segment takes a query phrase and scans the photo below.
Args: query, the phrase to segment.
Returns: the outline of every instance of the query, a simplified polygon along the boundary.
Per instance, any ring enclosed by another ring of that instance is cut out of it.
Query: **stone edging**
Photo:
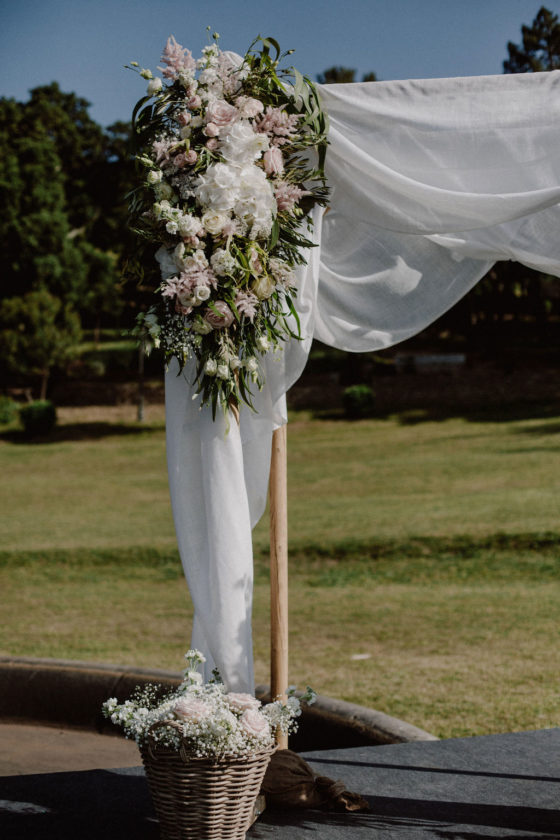
[[[66,660],[25,658],[0,656],[0,718],[22,719],[84,727],[109,734],[115,728],[101,715],[101,705],[108,697],[115,696],[122,700],[130,694],[136,685],[151,682],[172,686],[180,683],[180,674],[169,671]],[[315,705],[304,709],[301,733],[291,738],[290,747],[303,750],[418,741],[437,740],[435,736],[410,724],[382,712],[318,694]],[[260,699],[267,698],[269,686],[258,686],[256,692]]]

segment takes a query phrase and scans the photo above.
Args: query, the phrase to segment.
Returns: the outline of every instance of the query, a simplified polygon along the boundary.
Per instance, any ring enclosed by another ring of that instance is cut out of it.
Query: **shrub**
[[[17,415],[17,404],[7,396],[0,396],[0,424],[7,424],[13,421]]]
[[[375,398],[373,390],[368,385],[362,384],[353,385],[345,389],[343,393],[343,403],[346,416],[350,419],[357,419],[371,416],[374,410]]]
[[[32,436],[46,435],[50,433],[56,424],[56,410],[54,404],[48,400],[38,400],[23,406],[20,410],[20,419],[27,435]]]

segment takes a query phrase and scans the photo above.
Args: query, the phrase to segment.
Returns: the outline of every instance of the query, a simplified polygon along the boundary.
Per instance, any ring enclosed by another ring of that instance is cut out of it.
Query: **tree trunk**
[[[46,400],[47,394],[47,387],[49,376],[49,370],[44,370],[41,375],[41,379],[40,400]]]

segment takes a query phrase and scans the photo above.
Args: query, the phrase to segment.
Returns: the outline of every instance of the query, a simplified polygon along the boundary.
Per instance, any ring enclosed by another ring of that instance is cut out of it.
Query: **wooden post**
[[[273,700],[279,698],[286,700],[286,690],[288,686],[288,537],[287,514],[287,433],[286,424],[273,432],[269,492],[270,514],[270,575],[271,597],[271,695]],[[278,741],[279,749],[285,749],[288,745],[287,736],[279,736]]]

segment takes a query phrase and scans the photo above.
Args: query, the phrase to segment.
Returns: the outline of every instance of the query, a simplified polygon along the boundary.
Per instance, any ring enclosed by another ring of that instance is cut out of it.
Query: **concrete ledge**
[[[156,682],[169,687],[180,684],[180,674],[170,671],[66,660],[0,657],[0,719],[61,723],[98,731],[104,734],[121,734],[119,730],[103,717],[101,710],[102,703],[108,698],[114,696],[121,700],[126,699],[137,685]],[[313,706],[304,709],[300,731],[289,740],[291,748],[299,751],[382,744],[437,740],[435,736],[410,724],[379,711],[320,695]],[[256,694],[262,700],[269,695],[269,686],[258,686]]]

